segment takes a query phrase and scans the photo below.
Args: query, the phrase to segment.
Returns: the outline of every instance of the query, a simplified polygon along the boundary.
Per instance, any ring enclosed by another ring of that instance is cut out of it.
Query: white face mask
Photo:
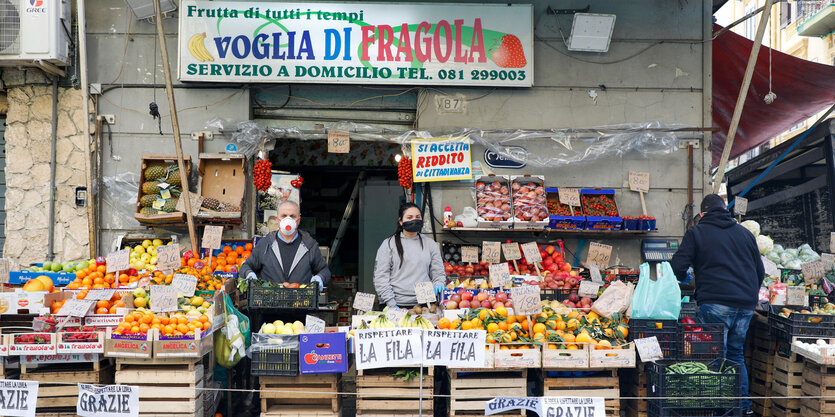
[[[296,232],[297,224],[296,220],[290,217],[286,217],[282,219],[279,225],[279,230],[283,235],[288,237],[292,236]]]

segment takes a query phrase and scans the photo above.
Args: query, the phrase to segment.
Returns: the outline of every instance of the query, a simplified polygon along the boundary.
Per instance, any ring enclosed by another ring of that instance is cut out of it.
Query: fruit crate
[[[206,375],[213,372],[210,364],[215,360],[211,354],[199,359],[188,358],[178,359],[170,359],[159,361],[129,360],[117,359],[114,380],[116,385],[130,385],[139,387],[139,417],[163,416],[172,417],[186,417],[203,416],[205,411],[204,396],[214,395],[214,391],[206,390],[207,379]]]
[[[679,324],[677,320],[636,319],[629,320],[629,341],[644,338],[656,336],[665,360],[674,360],[679,357],[680,339]]]
[[[692,325],[682,325],[681,330],[681,344],[678,359],[683,361],[690,360],[701,361],[718,359],[723,357],[725,348],[724,341],[724,326],[721,324],[696,324]]]
[[[809,294],[809,307],[823,306],[824,305],[830,302],[827,296],[828,295],[813,294]]]
[[[707,365],[709,370],[721,373],[713,374],[694,373],[690,374],[668,373],[669,367],[673,365],[652,362],[646,363],[649,399],[649,416],[693,416],[697,415],[730,416],[741,416],[741,369],[740,365],[726,359],[718,359]]]
[[[583,230],[586,222],[586,218],[579,206],[574,208],[574,215],[571,214],[571,208],[559,202],[559,188],[546,188],[546,199],[549,215],[549,228],[560,230]]]
[[[244,156],[239,154],[215,153],[200,153],[198,160],[199,183],[198,188],[199,194],[206,199],[211,198],[228,208],[221,211],[218,207],[211,209],[203,206],[194,218],[204,222],[228,224],[240,224],[242,220],[243,207],[246,178],[246,160]]]
[[[779,306],[771,305],[768,318],[770,330],[770,334],[774,335],[777,339],[789,342],[795,337],[799,336],[806,337],[835,337],[835,315],[817,314],[807,314],[793,313],[788,317],[784,317],[779,315],[782,308],[791,308],[795,310],[805,309],[808,307],[798,306]]]
[[[267,287],[249,286],[247,293],[247,304],[250,309],[281,309],[304,310],[316,310],[318,307],[318,290],[313,286],[301,288]]]
[[[554,300],[562,302],[569,299],[572,294],[578,294],[579,288],[575,289],[540,289],[540,296],[542,300]]]
[[[622,229],[623,223],[615,199],[615,189],[581,189],[580,194],[583,212],[586,214],[586,224],[585,228],[588,230],[603,230],[618,231]],[[599,204],[603,205],[603,209],[609,208],[611,213],[607,214],[596,206]]]
[[[141,214],[141,199],[143,195],[142,185],[145,181],[144,174],[146,168],[156,165],[177,165],[177,155],[143,155],[139,174],[140,180],[136,202],[136,211],[134,215],[135,219],[141,224],[149,226],[164,224],[181,224],[185,222],[185,213],[177,211],[163,214],[155,214],[149,215],[145,214]],[[192,165],[191,157],[185,154],[184,161],[187,177],[191,175]],[[197,211],[194,207],[192,211]]]
[[[254,376],[295,376],[299,375],[299,367],[300,345],[298,335],[281,335],[253,333],[252,337],[251,354],[251,374]]]
[[[694,301],[689,302],[681,302],[681,311],[679,317],[681,319],[685,317],[689,317],[697,321],[698,321],[698,304]]]
[[[512,204],[510,186],[510,176],[497,175],[487,175],[475,177],[475,190],[474,194],[477,212],[478,212],[477,225],[480,228],[488,228],[509,229],[513,228],[513,221]],[[500,207],[494,207],[493,205],[496,201],[501,202]],[[489,202],[490,206],[486,206]]]
[[[262,415],[281,417],[299,416],[340,417],[340,397],[339,390],[341,374],[318,374],[316,375],[303,375],[292,377],[259,377],[261,390],[260,394]]]

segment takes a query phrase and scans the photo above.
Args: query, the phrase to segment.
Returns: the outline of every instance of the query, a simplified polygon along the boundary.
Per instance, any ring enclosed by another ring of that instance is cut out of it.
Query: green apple
[[[144,297],[148,294],[147,293],[144,288],[140,287],[138,287],[133,291],[133,295],[135,298]]]

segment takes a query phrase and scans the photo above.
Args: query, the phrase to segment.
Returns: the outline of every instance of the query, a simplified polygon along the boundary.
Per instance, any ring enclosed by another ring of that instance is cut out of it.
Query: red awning
[[[835,67],[811,62],[772,49],[772,90],[778,97],[770,106],[763,101],[769,90],[769,47],[761,48],[731,153],[731,158],[738,156],[825,109],[835,103]],[[728,30],[713,41],[713,126],[719,129],[712,137],[713,167],[718,165],[728,132],[753,41]],[[722,27],[714,25],[714,33]]]

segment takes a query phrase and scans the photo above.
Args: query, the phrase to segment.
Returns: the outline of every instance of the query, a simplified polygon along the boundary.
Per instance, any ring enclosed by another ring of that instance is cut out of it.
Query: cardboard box
[[[153,349],[153,356],[156,358],[166,359],[173,358],[201,358],[213,348],[213,332],[209,331],[207,332],[195,331],[194,335],[172,336],[162,336],[158,332],[154,334]]]
[[[485,228],[490,228],[509,229],[514,226],[509,176],[486,175],[475,178],[475,197],[476,209],[478,212],[478,227]],[[489,199],[488,203],[495,203],[495,199],[501,199],[502,207],[498,208],[493,207],[479,206],[480,197],[483,199]],[[506,188],[506,194],[491,190],[497,186]],[[503,216],[497,220],[490,215],[496,215]],[[491,188],[490,191],[486,191],[487,186]],[[505,196],[507,201],[503,201]]]
[[[502,345],[515,346],[522,345],[526,343],[512,343],[508,344],[500,344],[498,349],[495,351],[494,362],[494,368],[540,368],[542,364],[542,352],[540,348],[518,349],[501,349]]]
[[[39,332],[35,333],[14,333],[7,335],[7,343],[9,347],[8,351],[10,356],[29,355],[53,355],[57,353],[56,342],[57,338],[55,333],[50,333]],[[33,344],[21,343],[20,337],[29,337],[32,335],[43,338],[47,342]]]
[[[239,154],[213,153],[203,153],[199,155],[198,170],[199,176],[198,193],[205,198],[213,198],[224,204],[235,206],[239,210],[231,212],[215,211],[202,208],[195,218],[212,222],[233,223],[241,223],[243,200],[246,187],[246,160],[244,156]]]
[[[636,365],[636,352],[634,343],[630,343],[620,346],[620,349],[591,349],[589,353],[589,368],[634,368]]]
[[[348,365],[347,342],[345,333],[314,333],[312,334],[303,334],[299,335],[300,351],[299,355],[300,371],[301,374],[335,373],[343,373],[347,372]]]
[[[155,329],[150,330],[148,334],[144,335],[118,335],[112,334],[112,329],[107,329],[105,343],[105,357],[150,359],[152,357],[153,341]]]
[[[24,291],[19,288],[13,288],[3,287],[0,291],[0,315],[5,314],[40,314],[44,306],[44,298],[48,293],[44,291],[36,292],[32,292]]]
[[[587,369],[589,366],[589,348],[588,344],[579,344],[577,350],[563,349],[549,349],[549,345],[559,345],[555,343],[545,343],[542,347],[542,368],[558,368]]]
[[[106,332],[102,331],[97,332],[57,332],[57,354],[95,353],[104,353],[104,344]],[[90,334],[92,333],[96,340],[88,341],[79,341],[67,340],[71,338],[75,335],[84,334]]]
[[[543,176],[533,175],[510,176],[513,211],[513,215],[514,229],[545,229],[549,223],[549,218],[544,185],[545,181]],[[526,214],[535,215],[539,220],[535,220],[523,218]],[[523,188],[528,188],[528,194],[523,196],[521,192]],[[517,184],[519,188],[514,190]],[[534,185],[531,190],[530,184]],[[534,192],[534,196],[529,195]]]
[[[20,271],[9,271],[9,284],[20,285],[25,283],[32,279],[43,275],[49,277],[52,281],[54,286],[57,287],[64,286],[72,282],[76,277],[75,273],[60,272],[38,272],[24,270]]]
[[[143,155],[139,174],[140,180],[136,204],[135,219],[142,224],[148,225],[171,224],[181,224],[185,223],[185,213],[177,211],[170,213],[162,214],[146,215],[140,214],[141,206],[140,200],[143,195],[142,189],[142,185],[145,181],[144,176],[145,169],[154,165],[164,165],[177,164],[177,155]],[[188,155],[184,155],[184,161],[187,177],[191,171],[191,157]],[[181,197],[185,198],[184,193]]]
[[[586,224],[585,228],[588,230],[609,230],[616,231],[622,229],[622,218],[620,217],[615,198],[615,191],[612,189],[581,189],[580,196],[583,210],[586,215]],[[590,209],[586,206],[588,198],[600,197],[605,196],[614,204],[614,208],[618,215],[616,216],[594,216]]]
[[[587,218],[583,215],[581,207],[574,207],[574,215],[571,215],[570,210],[568,206],[560,203],[559,196],[559,188],[546,188],[546,198],[549,211],[549,228],[560,230],[583,230]],[[567,214],[555,214],[561,209],[569,210]]]

